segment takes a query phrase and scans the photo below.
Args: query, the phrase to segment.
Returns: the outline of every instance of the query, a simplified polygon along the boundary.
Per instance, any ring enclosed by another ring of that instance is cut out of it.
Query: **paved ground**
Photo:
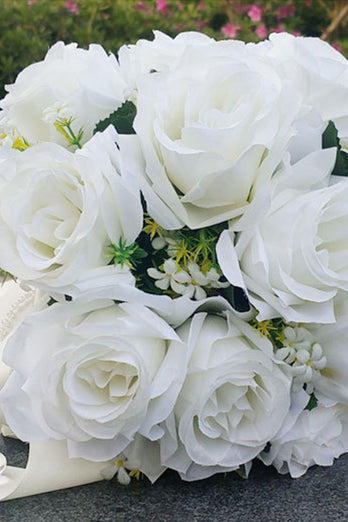
[[[324,522],[348,522],[348,455],[340,458],[332,468],[313,468],[302,478],[296,480],[280,476],[274,471],[259,464],[254,467],[248,480],[243,480],[232,474],[225,477],[221,475],[195,483],[186,483],[179,480],[175,473],[167,472],[153,487],[146,481],[133,482],[130,486],[120,486],[116,481],[104,482],[23,499],[0,503],[0,522],[181,522]],[[25,451],[22,445],[16,441],[6,442],[6,451],[12,465],[22,465],[25,461]],[[0,451],[4,451],[4,444],[0,440]]]

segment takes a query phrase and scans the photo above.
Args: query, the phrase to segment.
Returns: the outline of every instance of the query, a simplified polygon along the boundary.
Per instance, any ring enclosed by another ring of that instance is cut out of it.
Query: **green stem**
[[[71,138],[71,145],[74,145],[81,149],[82,147],[80,141],[82,137],[83,134],[80,130],[77,137],[71,127],[71,123],[69,122],[67,122],[66,127],[67,128]]]

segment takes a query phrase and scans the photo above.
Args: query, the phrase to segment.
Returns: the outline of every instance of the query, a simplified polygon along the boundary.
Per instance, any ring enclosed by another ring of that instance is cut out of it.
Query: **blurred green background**
[[[348,0],[269,0],[257,2],[226,0],[39,0],[0,0],[0,96],[4,95],[3,85],[13,82],[19,71],[32,62],[42,60],[49,47],[58,40],[62,40],[66,43],[78,42],[81,47],[87,47],[89,43],[94,42],[102,44],[106,50],[116,53],[123,43],[134,43],[140,38],[152,39],[152,29],[158,29],[172,36],[182,31],[191,30],[202,31],[216,39],[235,38],[250,41],[258,41],[266,38],[270,32],[286,30],[297,35],[320,36],[333,44],[347,56],[348,52]]]

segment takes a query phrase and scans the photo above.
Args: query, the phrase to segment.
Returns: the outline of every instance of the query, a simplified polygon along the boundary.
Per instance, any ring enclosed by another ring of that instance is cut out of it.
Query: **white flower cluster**
[[[309,383],[319,377],[320,371],[326,367],[327,359],[323,353],[323,349],[318,342],[313,342],[313,337],[308,330],[302,327],[294,327],[287,326],[284,330],[284,336],[283,347],[277,350],[275,355],[277,359],[284,361],[290,365],[293,377],[293,389],[301,389],[306,382],[307,386],[305,390],[309,391]],[[310,390],[313,391],[313,386]]]
[[[117,58],[94,44],[87,50],[59,42],[50,49],[44,60],[23,70],[0,104],[0,263],[3,285],[0,291],[0,423],[24,441],[53,440],[66,441],[69,456],[105,463],[105,478],[116,474],[123,484],[142,472],[153,482],[169,467],[186,480],[198,480],[220,472],[239,470],[247,474],[255,457],[296,478],[314,464],[327,465],[348,449],[348,157],[348,61],[320,39],[276,34],[260,44],[214,40],[197,33],[184,33],[173,39],[155,31],[155,40],[122,47]]]
[[[197,263],[189,263],[186,270],[182,270],[173,259],[169,258],[164,262],[162,271],[151,267],[147,271],[149,276],[156,280],[154,285],[163,290],[166,290],[170,287],[175,293],[199,300],[207,298],[207,294],[203,287],[210,288],[224,288],[231,285],[227,282],[219,281],[220,275],[215,268],[210,268],[205,275]]]

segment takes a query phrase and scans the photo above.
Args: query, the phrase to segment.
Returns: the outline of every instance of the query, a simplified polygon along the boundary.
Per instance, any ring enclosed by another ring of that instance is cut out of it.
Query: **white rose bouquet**
[[[0,291],[0,423],[3,434],[31,443],[27,469],[8,467],[4,455],[0,460],[0,500],[111,478],[126,483],[143,473],[153,482],[168,468],[176,470],[184,480],[199,480],[220,472],[234,471],[247,478],[255,458],[297,478],[312,465],[329,465],[348,449],[348,61],[322,40],[279,34],[257,45],[234,41],[218,42],[198,33],[183,33],[173,39],[157,31],[153,40],[122,47],[116,58],[94,44],[86,50],[59,42],[51,48],[43,61],[25,68],[0,102],[0,261],[2,284]]]

